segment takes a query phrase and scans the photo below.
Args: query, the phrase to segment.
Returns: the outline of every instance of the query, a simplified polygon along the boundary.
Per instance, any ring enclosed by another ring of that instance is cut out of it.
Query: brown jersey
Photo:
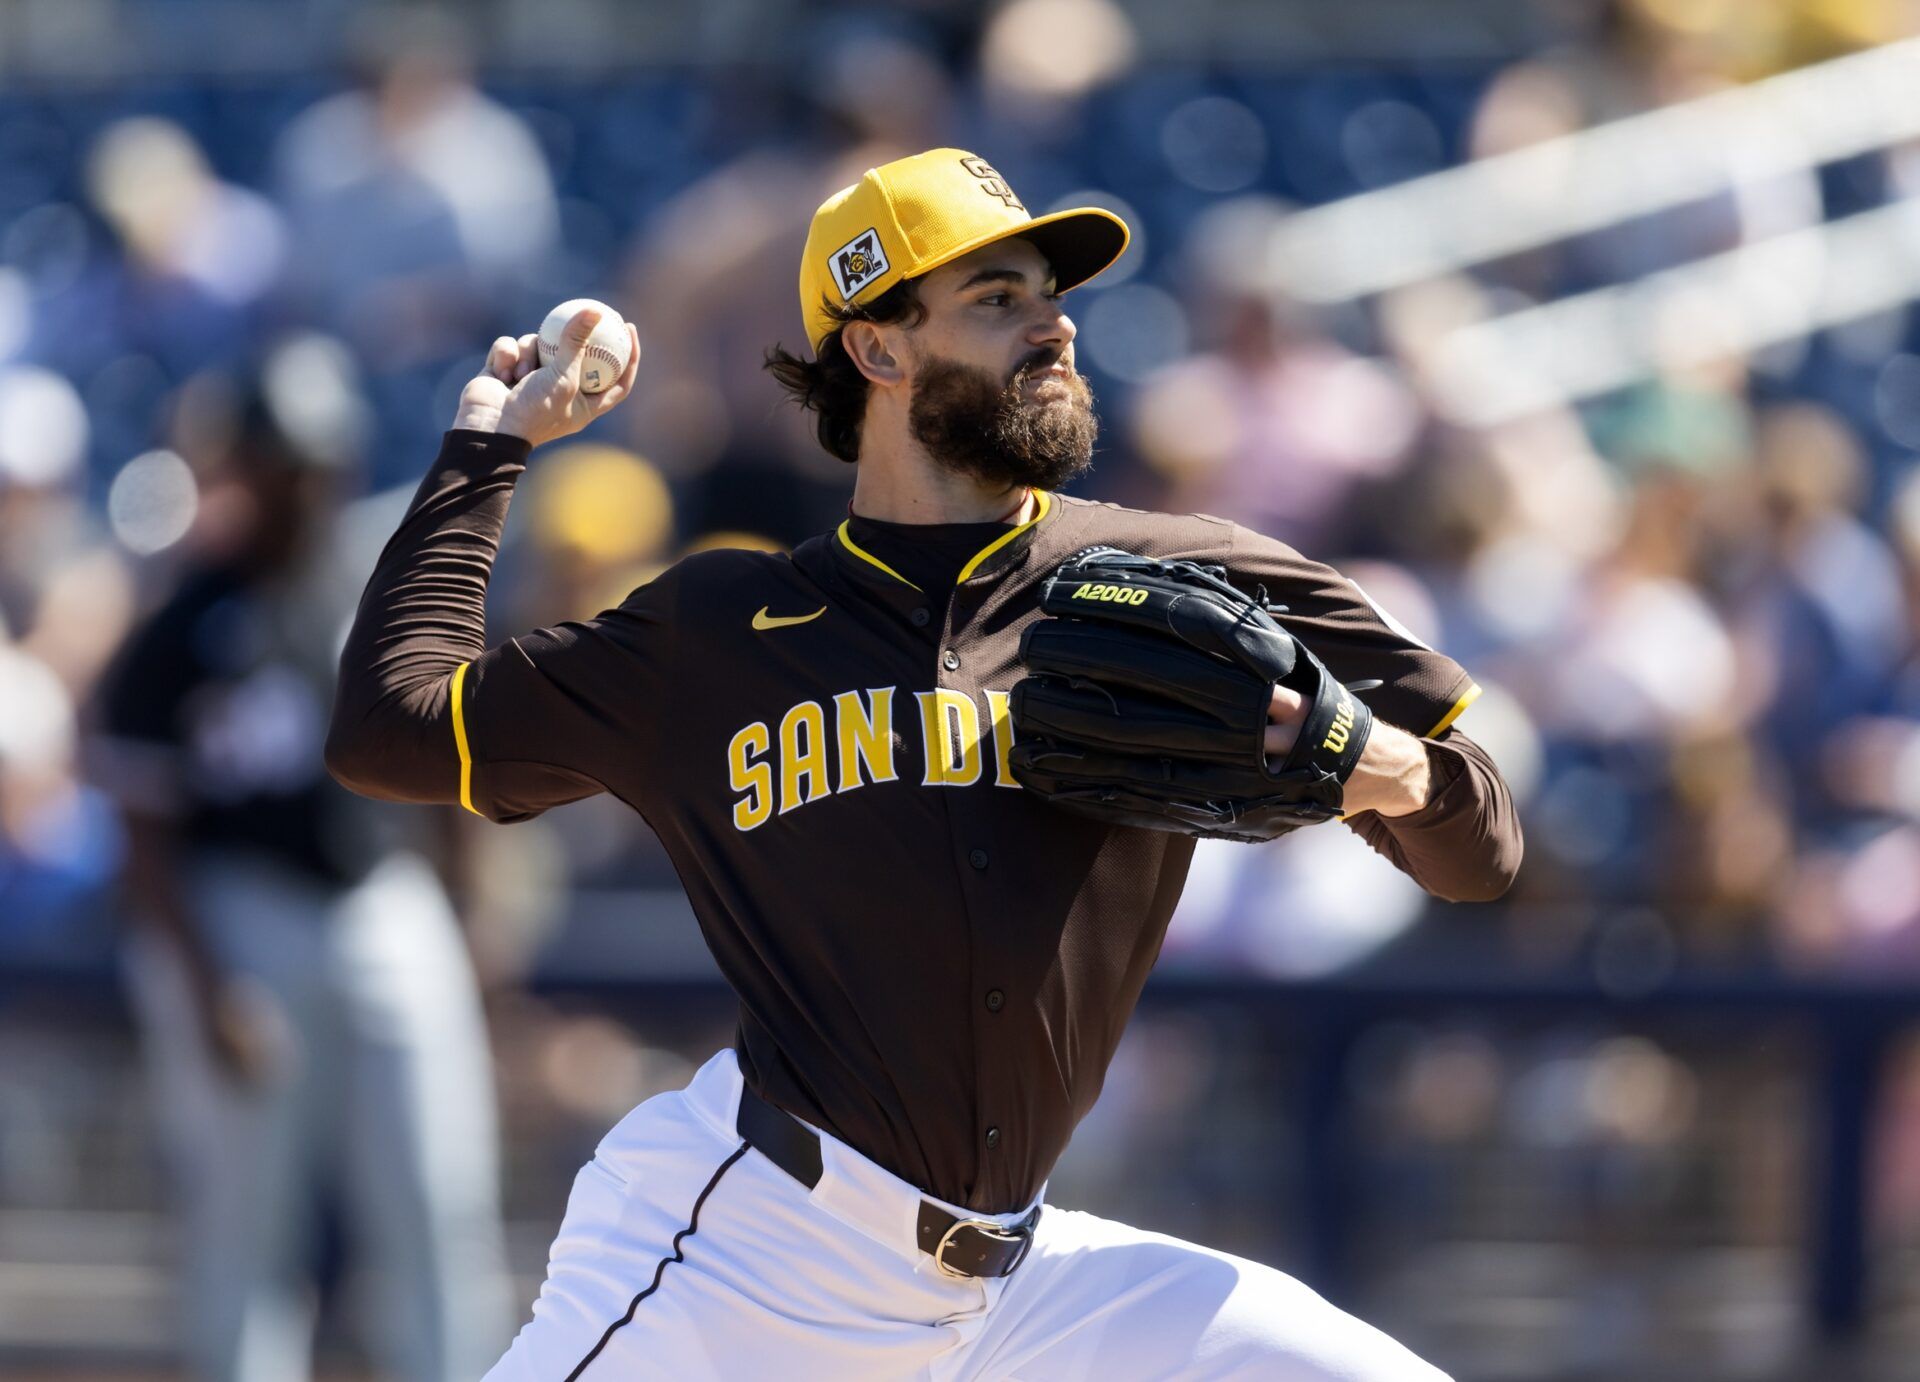
[[[1461,898],[1497,895],[1518,861],[1519,833],[1498,771],[1451,723],[1478,691],[1464,670],[1393,623],[1349,580],[1277,542],[1215,517],[1162,515],[1041,493],[1030,522],[1001,526],[937,589],[861,541],[859,519],[783,554],[717,550],[687,558],[604,614],[481,648],[481,599],[524,442],[455,432],[376,571],[345,653],[329,761],[349,785],[408,800],[455,800],[494,821],[521,821],[563,802],[610,791],[646,818],[670,855],[721,970],[740,998],[739,1055],[749,1085],[932,1194],[989,1213],[1027,1204],[1095,1098],[1186,879],[1192,839],[1104,824],[1056,809],[1016,785],[1007,768],[1020,633],[1037,615],[1038,585],[1062,559],[1092,544],[1215,563],[1289,608],[1280,618],[1342,681],[1380,680],[1364,697],[1381,719],[1431,738],[1435,788],[1427,808],[1389,822],[1364,812],[1347,823],[1436,894]]]

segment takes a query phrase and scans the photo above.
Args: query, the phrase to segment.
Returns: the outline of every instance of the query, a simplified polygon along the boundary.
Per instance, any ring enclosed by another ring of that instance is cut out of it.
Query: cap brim
[[[1083,207],[1048,214],[957,246],[920,270],[916,278],[987,246],[1012,238],[1026,238],[1042,252],[1054,273],[1057,292],[1065,292],[1096,277],[1119,259],[1131,239],[1128,227],[1116,214],[1101,208]]]
[[[1016,233],[1034,243],[1048,260],[1056,278],[1056,291],[1063,292],[1085,283],[1106,270],[1122,256],[1131,238],[1126,222],[1107,210],[1089,207],[1072,209],[1037,217]]]

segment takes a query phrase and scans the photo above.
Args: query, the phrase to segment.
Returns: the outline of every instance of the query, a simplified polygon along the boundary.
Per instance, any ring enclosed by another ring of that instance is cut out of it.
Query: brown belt
[[[916,1234],[920,1249],[932,1257],[940,1271],[952,1277],[995,1278],[1009,1276],[1029,1253],[1042,1207],[1037,1205],[1021,1222],[1004,1226],[989,1220],[958,1217],[923,1198],[917,1215]],[[740,1138],[810,1190],[817,1185],[824,1170],[819,1137],[800,1122],[743,1086],[736,1126]]]

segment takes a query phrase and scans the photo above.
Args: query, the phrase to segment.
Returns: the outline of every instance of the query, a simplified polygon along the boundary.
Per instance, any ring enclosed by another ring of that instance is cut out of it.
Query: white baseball
[[[538,333],[538,353],[541,366],[551,365],[559,349],[562,333],[570,320],[583,309],[596,308],[602,315],[585,346],[581,370],[581,388],[584,393],[597,394],[607,389],[620,378],[628,366],[634,343],[626,323],[617,311],[597,300],[583,298],[562,302],[548,313]]]

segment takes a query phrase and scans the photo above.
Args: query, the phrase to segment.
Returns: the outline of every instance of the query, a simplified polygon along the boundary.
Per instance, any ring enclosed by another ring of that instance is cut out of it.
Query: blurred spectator
[[[1249,199],[1200,220],[1183,255],[1195,304],[1197,354],[1161,369],[1145,381],[1134,404],[1135,442],[1145,459],[1169,481],[1168,508],[1227,513],[1314,556],[1329,557],[1348,498],[1362,483],[1387,479],[1406,462],[1423,420],[1417,401],[1390,366],[1356,355],[1317,327],[1304,306],[1277,299],[1253,286],[1261,241],[1281,213],[1268,204]]]
[[[1827,742],[1822,777],[1827,792],[1837,801],[1853,809],[1920,822],[1920,466],[1909,466],[1889,506],[1895,556],[1899,561],[1907,622],[1899,665],[1887,678],[1873,713],[1860,714],[1836,728]]]
[[[694,528],[747,529],[792,544],[839,520],[852,480],[847,466],[822,452],[803,413],[779,404],[759,366],[770,344],[793,339],[800,327],[794,272],[814,209],[834,191],[858,180],[868,168],[951,139],[954,95],[949,74],[922,42],[869,16],[825,23],[816,38],[820,69],[793,124],[775,139],[732,156],[651,211],[625,265],[624,293],[644,340],[662,342],[636,383],[635,397],[615,418],[652,462],[688,484],[686,508]]]
[[[508,310],[530,310],[514,293],[556,248],[558,203],[544,152],[523,119],[477,90],[472,76],[468,28],[455,13],[416,8],[373,13],[354,31],[359,86],[315,104],[286,128],[277,145],[276,175],[294,232],[289,282],[300,319],[343,335],[364,363],[396,455],[431,451],[428,398],[454,360],[482,347]],[[400,482],[403,471],[386,472],[376,452],[376,480]]]
[[[1475,158],[1491,157],[1723,89],[1755,53],[1741,51],[1740,30],[1764,28],[1785,7],[1668,0],[1615,0],[1602,7],[1594,39],[1528,57],[1498,74],[1487,88],[1469,129],[1470,150]],[[1500,265],[1501,280],[1531,296],[1553,296],[1557,291],[1631,279],[1821,220],[1820,182],[1810,170],[1754,177],[1743,162],[1743,141],[1729,138],[1710,147],[1726,161],[1726,190],[1651,214],[1627,218],[1598,232],[1514,256]],[[1561,179],[1540,180],[1517,192],[1542,202],[1579,194],[1577,185],[1593,179],[1631,178],[1633,169],[1582,163],[1569,153],[1561,162]]]
[[[0,623],[19,637],[31,634],[41,622],[41,601],[57,570],[100,540],[103,525],[85,500],[82,471],[89,441],[89,419],[80,397],[64,376],[35,366],[16,366],[0,370]]]
[[[105,796],[77,780],[77,738],[74,708],[70,693],[50,667],[0,641],[0,948],[18,953],[54,951],[49,942],[77,919],[82,907],[96,897],[118,861],[119,825]]]
[[[1122,8],[1108,0],[1014,0],[999,7],[982,29],[979,56],[980,77],[994,115],[1027,138],[1065,133],[1075,128],[1079,102],[1123,73],[1134,63],[1139,45],[1132,23]]]
[[[1883,705],[1892,676],[1910,652],[1911,622],[1898,561],[1885,538],[1860,519],[1869,484],[1865,459],[1847,424],[1816,404],[1772,408],[1760,416],[1745,541],[1730,592],[1748,661],[1747,674],[1765,688],[1764,723],[1806,794],[1799,807],[1809,821],[1828,817],[1835,803],[1821,788],[1821,761],[1837,728]]]
[[[226,1379],[305,1377],[313,1327],[312,1273],[322,1205],[346,1214],[372,1324],[371,1351],[395,1377],[446,1382],[475,1377],[503,1346],[504,1295],[487,1038],[471,968],[444,890],[424,857],[392,834],[391,821],[328,781],[319,760],[340,610],[324,582],[337,477],[274,412],[270,392],[233,393],[203,379],[182,399],[177,438],[201,480],[182,582],[127,646],[104,689],[102,762],[127,821],[127,974],[149,1057],[157,1115],[181,1205],[186,1358],[193,1376]]]
[[[278,172],[298,230],[298,280],[346,319],[454,331],[459,323],[436,323],[367,299],[377,281],[422,269],[471,274],[483,288],[509,285],[552,250],[558,226],[554,189],[544,154],[523,120],[480,92],[473,84],[468,28],[455,14],[417,10],[366,19],[358,35],[359,87],[316,104],[287,127],[278,147]]]
[[[618,448],[590,443],[572,443],[547,454],[520,492],[527,520],[523,532],[536,558],[534,569],[509,593],[516,627],[532,627],[562,619],[585,618],[617,605],[664,568],[674,526],[673,499],[660,473],[643,458]]]
[[[90,200],[117,235],[124,250],[119,308],[122,344],[155,357],[178,379],[207,364],[241,359],[254,343],[258,308],[278,284],[287,253],[286,232],[281,212],[260,193],[219,180],[191,135],[172,121],[138,116],[111,125],[91,148],[86,171]]]

